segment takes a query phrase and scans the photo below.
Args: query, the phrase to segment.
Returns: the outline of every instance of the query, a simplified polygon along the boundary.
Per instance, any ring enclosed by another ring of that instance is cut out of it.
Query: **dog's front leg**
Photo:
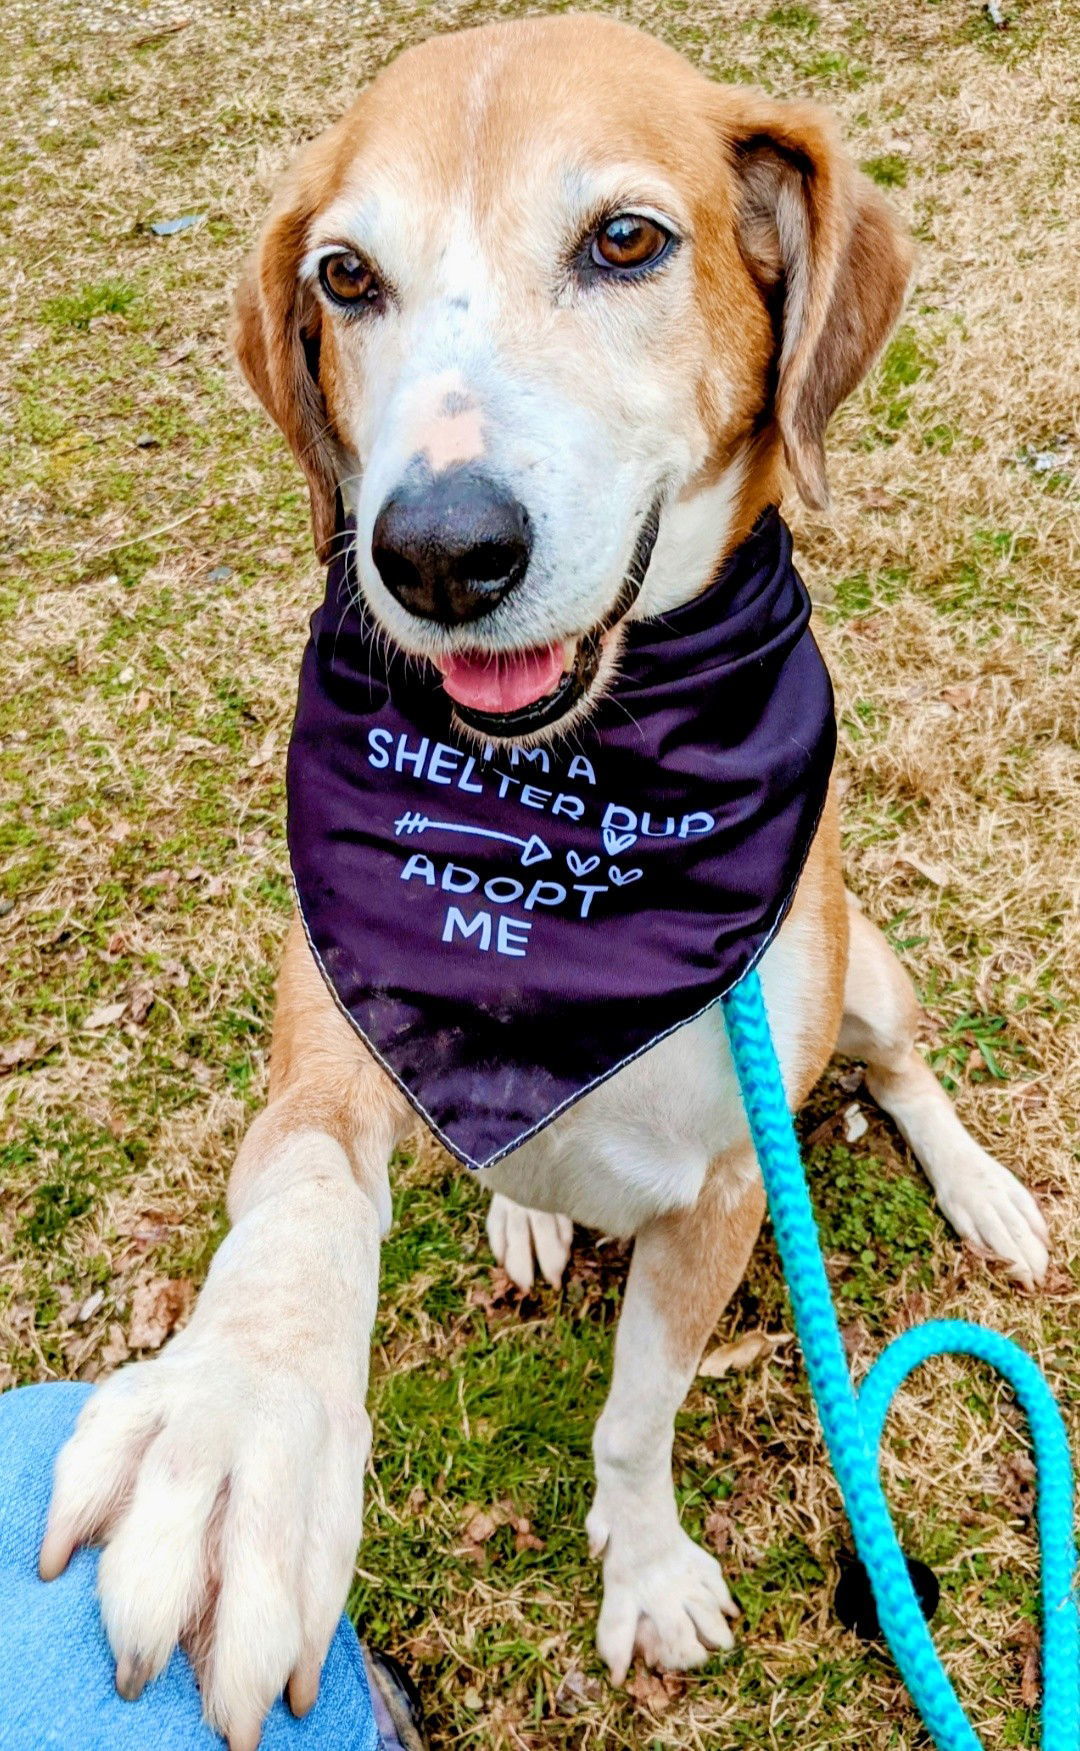
[[[158,1359],[124,1368],[94,1394],[57,1463],[54,1496],[39,1565],[46,1580],[58,1574],[79,1542],[102,1542],[99,1590],[121,1693],[133,1697],[161,1670],[179,1639],[189,1648],[199,1674],[207,1717],[236,1751],[254,1751],[266,1711],[286,1686],[293,1710],[304,1713],[317,1696],[321,1666],[346,1596],[361,1527],[363,1479],[371,1439],[365,1403],[370,1335],[376,1307],[380,1231],[387,1208],[387,1163],[400,1113],[386,1081],[333,1008],[298,930],[293,931],[280,981],[270,1102],[244,1140],[230,1186],[231,1231],[214,1260],[193,1317]]]
[[[715,1162],[696,1206],[650,1223],[637,1236],[616,1342],[612,1388],[593,1437],[598,1490],[586,1524],[593,1556],[603,1555],[604,1595],[597,1636],[599,1650],[617,1684],[622,1682],[637,1651],[650,1664],[674,1671],[702,1664],[713,1650],[733,1645],[729,1621],[737,1612],[717,1562],[685,1533],[679,1523],[671,1470],[674,1421],[720,1313],[741,1279],[764,1215],[764,1192],[747,1148]]]

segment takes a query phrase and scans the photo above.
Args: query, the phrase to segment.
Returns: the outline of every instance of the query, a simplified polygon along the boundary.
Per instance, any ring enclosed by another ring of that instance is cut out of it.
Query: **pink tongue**
[[[440,660],[444,689],[454,701],[476,710],[496,714],[512,713],[534,703],[556,689],[563,673],[564,646],[560,643],[528,651],[456,655]]]

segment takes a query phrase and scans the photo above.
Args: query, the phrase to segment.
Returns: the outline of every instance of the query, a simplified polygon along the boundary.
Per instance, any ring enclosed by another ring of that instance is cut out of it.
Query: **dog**
[[[913,254],[885,200],[849,161],[820,110],[709,81],[673,51],[613,19],[574,15],[493,25],[433,40],[402,54],[288,171],[236,295],[239,364],[307,476],[315,547],[328,560],[345,511],[363,604],[388,644],[434,666],[497,743],[505,700],[558,694],[580,641],[597,634],[598,660],[539,745],[589,717],[618,664],[619,630],[608,629],[634,557],[643,504],[660,511],[631,621],[661,617],[699,594],[791,481],[810,507],[827,503],[824,439],[828,418],[868,370],[902,308]],[[390,1221],[389,1157],[413,1121],[408,1102],[332,1000],[296,920],[280,970],[268,1102],[243,1141],[229,1187],[230,1223],[188,1327],[156,1359],[128,1366],[99,1388],[60,1460],[39,1568],[53,1578],[80,1542],[101,1542],[100,1598],[122,1693],[134,1697],[183,1640],[200,1676],[207,1717],[236,1751],[254,1751],[266,1710],[283,1689],[296,1713],[310,1708],[357,1554],[371,1433],[365,1402],[381,1238]],[[704,1014],[654,1045],[481,1175],[491,1193],[488,1232],[495,1255],[519,1285],[562,1276],[574,1222],[635,1240],[608,1397],[594,1435],[596,1490],[586,1532],[604,1573],[597,1647],[618,1684],[637,1654],[665,1669],[693,1668],[731,1644],[735,1606],[718,1564],[680,1528],[670,1472],[674,1420],[720,1312],[741,1280],[762,1221],[764,1200],[730,1061],[714,1018]],[[866,1061],[868,1089],[912,1147],[954,1229],[1031,1288],[1047,1268],[1047,1230],[1033,1197],[968,1135],[917,1049],[915,993],[884,939],[843,888],[836,801],[826,804],[791,907],[760,965],[791,1101],[803,1101],[835,1051]],[[479,580],[457,562],[482,540],[496,553]],[[470,481],[447,512],[445,481]]]

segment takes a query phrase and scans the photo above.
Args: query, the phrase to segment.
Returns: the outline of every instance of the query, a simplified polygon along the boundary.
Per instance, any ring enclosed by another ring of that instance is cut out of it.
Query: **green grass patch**
[[[782,4],[771,9],[766,16],[766,22],[778,28],[805,34],[815,33],[820,27],[821,20],[817,12],[811,7],[795,0],[790,4]]]
[[[913,1287],[925,1287],[932,1278],[931,1259],[935,1240],[941,1236],[942,1224],[925,1181],[900,1165],[888,1164],[871,1152],[857,1152],[843,1145],[831,1144],[811,1151],[808,1165],[819,1224],[826,1254],[846,1254],[847,1268],[836,1272],[834,1286],[841,1312],[859,1310],[873,1329],[880,1329],[883,1311],[901,1279]]]
[[[88,330],[94,318],[105,315],[122,315],[128,312],[138,297],[138,290],[134,285],[120,280],[110,279],[82,286],[77,292],[57,296],[44,302],[41,312],[44,319],[57,329]]]
[[[872,379],[869,394],[871,425],[868,443],[892,444],[909,419],[914,399],[914,389],[933,367],[925,341],[910,324],[900,328],[886,349]]]
[[[907,158],[895,153],[888,153],[870,157],[861,161],[861,169],[877,184],[886,188],[905,188],[908,182],[909,168]]]

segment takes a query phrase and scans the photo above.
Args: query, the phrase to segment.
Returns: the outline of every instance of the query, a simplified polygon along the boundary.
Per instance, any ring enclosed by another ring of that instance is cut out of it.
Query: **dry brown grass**
[[[0,387],[4,519],[0,555],[6,681],[0,706],[5,1055],[0,1367],[10,1379],[93,1373],[126,1354],[138,1285],[202,1273],[216,1236],[227,1161],[262,1087],[271,968],[286,922],[280,771],[305,616],[318,591],[294,469],[237,384],[223,345],[228,290],[277,168],[394,49],[428,31],[527,8],[495,4],[78,5],[8,0],[1,15],[3,227],[12,262],[0,298],[12,370]],[[850,1093],[829,1082],[812,1103],[817,1188],[836,1257],[843,1315],[859,1363],[916,1311],[981,1317],[1021,1336],[1043,1360],[1072,1415],[1080,1399],[1077,1144],[1080,972],[1076,646],[1080,175],[1077,148],[1080,13],[1072,0],[1005,0],[1010,28],[997,34],[971,0],[836,0],[805,5],[645,0],[616,10],[668,37],[713,70],[826,101],[912,220],[922,247],[917,285],[900,342],[835,425],[832,520],[795,519],[841,693],[851,881],[904,951],[929,1005],[927,1045],[954,1080],[964,1118],[1046,1198],[1057,1257],[1047,1292],[1025,1300],[965,1255],[929,1212],[895,1136],[875,1117],[860,1150],[830,1154]],[[363,1623],[417,1665],[434,1714],[434,1742],[511,1746],[907,1747],[923,1742],[888,1665],[855,1649],[830,1621],[828,1578],[842,1534],[835,1492],[794,1356],[694,1393],[679,1435],[678,1472],[691,1523],[708,1527],[748,1608],[742,1653],[688,1684],[617,1699],[599,1682],[590,1643],[597,1584],[576,1529],[587,1488],[587,1426],[600,1398],[619,1258],[582,1248],[567,1296],[491,1305],[477,1199],[423,1150],[401,1175],[404,1212],[389,1253],[375,1395],[379,1465],[357,1599]],[[1019,1699],[1032,1615],[1030,1505],[1011,1412],[988,1381],[944,1363],[913,1384],[891,1426],[890,1491],[948,1588],[943,1643],[988,1747],[1037,1743],[1037,1725]],[[546,1550],[518,1557],[494,1539],[483,1569],[459,1556],[467,1506],[507,1493],[526,1506]],[[729,1323],[784,1322],[781,1292],[766,1248]],[[868,1265],[844,1225],[854,1201],[876,1227]],[[159,242],[147,221],[205,212],[196,229]],[[587,1680],[576,1711],[556,1694],[575,1671]]]

